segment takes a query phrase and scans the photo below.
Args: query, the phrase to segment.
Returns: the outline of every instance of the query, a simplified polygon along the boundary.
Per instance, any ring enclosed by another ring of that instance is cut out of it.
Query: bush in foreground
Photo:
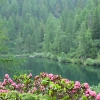
[[[34,80],[32,80],[32,74],[26,75],[26,74],[18,76],[14,76],[14,77],[13,81],[9,76],[10,75],[6,74],[3,82],[0,82],[0,93],[0,98],[6,98],[1,100],[10,100],[14,98],[16,99],[14,100],[100,100],[100,94],[96,94],[96,92],[91,90],[88,84],[88,83],[79,84],[81,83],[78,81],[71,81],[67,79],[60,77],[62,76],[50,74],[46,73],[42,72],[44,73],[40,73],[40,75],[35,76]]]

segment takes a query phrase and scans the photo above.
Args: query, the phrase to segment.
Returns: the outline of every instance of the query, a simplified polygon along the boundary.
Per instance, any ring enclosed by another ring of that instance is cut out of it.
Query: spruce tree
[[[99,13],[96,7],[95,9],[92,23],[92,38],[93,40],[98,39],[100,39],[100,20]]]

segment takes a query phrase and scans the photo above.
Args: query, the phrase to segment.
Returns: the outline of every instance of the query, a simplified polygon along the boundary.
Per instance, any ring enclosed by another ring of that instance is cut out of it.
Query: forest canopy
[[[77,58],[81,58],[85,59],[86,58],[90,58],[94,59],[98,57],[100,52],[99,50],[100,48],[100,12],[99,14],[100,8],[100,0],[3,0],[3,1],[0,5],[0,22],[4,23],[3,24],[2,27],[3,29],[7,29],[6,33],[7,33],[9,37],[9,41],[7,41],[7,45],[10,49],[9,50],[10,52],[15,54],[30,53],[30,54],[34,52],[50,52],[57,55],[57,54],[61,54],[63,52],[69,56],[72,57]]]

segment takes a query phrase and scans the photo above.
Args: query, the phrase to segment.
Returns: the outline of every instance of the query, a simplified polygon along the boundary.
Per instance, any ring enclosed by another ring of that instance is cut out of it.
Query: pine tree
[[[98,39],[100,39],[100,24],[99,13],[97,9],[97,7],[94,12],[94,14],[92,24],[92,38],[93,40]]]
[[[67,23],[68,19],[67,21],[68,15],[69,11],[68,13],[68,8],[67,7],[63,10],[61,18],[61,29],[62,27],[63,31],[66,31],[67,25]]]
[[[60,24],[58,23],[56,24],[59,25],[55,28],[55,32],[54,41],[51,45],[50,43],[50,48],[51,52],[56,54],[61,53],[61,48],[60,50],[61,46],[60,48],[60,41],[59,43],[60,39],[58,39],[62,36],[60,35],[65,35],[65,34],[61,28]],[[63,46],[62,50],[64,48]],[[67,38],[66,37],[66,39],[67,39]]]
[[[87,28],[86,30],[86,25],[84,21],[83,21],[80,27],[80,30],[78,32],[78,42],[79,40],[78,49],[78,53],[79,57],[87,58],[86,57],[86,50],[87,45],[86,41],[87,43],[85,35],[86,33]]]
[[[38,10],[39,9],[38,13],[40,14],[38,15],[40,20],[44,20],[42,21],[46,22],[48,15],[49,14],[48,11],[47,7],[44,5],[40,6],[42,7],[39,6]]]
[[[46,51],[50,51],[50,43],[53,43],[54,42],[55,32],[55,24],[56,24],[54,20],[55,20],[55,19],[52,14],[50,14],[46,24],[46,28],[45,32],[46,32],[44,35],[44,48]]]
[[[14,40],[15,38],[15,27],[14,22],[11,16],[10,16],[7,23],[8,32],[10,39],[10,40]]]
[[[18,33],[19,32],[20,24],[19,26],[20,21],[20,17],[17,13],[16,17],[14,25],[15,25],[15,32]]]
[[[32,48],[33,52],[37,52],[38,50],[38,36],[36,35],[38,35],[35,30],[32,35]]]
[[[29,22],[28,24],[24,24],[22,35],[22,36],[24,39],[28,36],[27,35],[31,33],[32,34],[30,29]]]
[[[29,20],[29,25],[28,23],[29,27],[30,33],[32,36],[33,32],[35,32],[36,25],[35,24],[34,18],[31,17]]]
[[[13,0],[12,2],[11,0],[11,12],[15,14],[16,16],[19,12],[19,9],[18,5],[17,0]]]
[[[7,40],[8,40],[7,33],[5,27],[3,27],[3,24],[2,26],[0,22],[0,54],[5,53],[9,52],[8,51]]]
[[[27,18],[26,18],[28,15],[32,15],[32,6],[31,4],[30,1],[24,0],[24,2],[23,2],[23,6],[22,6],[22,16],[24,19],[25,22]],[[27,14],[29,14],[27,15]],[[27,16],[26,16],[27,15]]]
[[[11,5],[10,5],[8,0],[5,2],[7,3],[0,3],[2,4],[1,13],[2,17],[4,17],[9,18],[9,17],[11,13]]]
[[[28,34],[25,41],[24,47],[24,51],[28,53],[31,53],[32,51],[32,36],[29,34]]]
[[[15,43],[14,43],[16,48],[15,52],[19,54],[22,52],[23,48],[23,38],[21,37],[21,33],[19,32],[15,41]]]
[[[61,35],[59,38],[59,52],[62,53],[60,52],[68,53],[70,51],[69,40],[67,37],[67,35]]]

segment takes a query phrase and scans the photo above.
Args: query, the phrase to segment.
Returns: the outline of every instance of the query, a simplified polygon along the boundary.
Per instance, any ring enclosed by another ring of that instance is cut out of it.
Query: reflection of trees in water
[[[97,75],[100,81],[100,69],[98,72],[97,70]]]
[[[69,64],[63,64],[63,67],[60,63],[61,70],[62,68],[63,77],[65,77],[71,80],[77,81],[80,80],[78,81],[83,82],[83,80],[85,76],[80,67],[77,66],[79,65]]]
[[[12,78],[14,76],[12,75],[17,75],[22,74],[28,71],[22,71],[19,69],[22,64],[23,67],[25,60],[26,59],[22,58],[17,57],[19,58],[12,56],[1,56],[0,59],[0,70],[1,70],[0,74],[0,78],[4,79],[3,78],[4,76],[7,72]],[[3,76],[3,77],[2,77],[2,76]]]
[[[4,66],[1,65],[0,68],[0,80],[3,80],[5,74],[8,73],[11,77],[15,74],[17,74],[22,71],[18,71],[18,73],[16,69],[15,71],[15,68]]]
[[[85,80],[91,84],[89,85],[98,85],[100,82],[100,69],[99,71],[100,68],[90,67],[92,66],[86,66],[83,70],[86,75]]]
[[[3,79],[5,71],[4,70],[0,68],[0,81]]]
[[[55,74],[62,75],[62,73],[61,69],[57,63],[57,61],[52,61],[51,59],[47,59],[44,63],[45,71],[46,72]]]
[[[86,66],[86,70],[90,71],[97,74],[98,79],[100,80],[100,67],[98,66],[99,67],[95,66],[90,67],[92,66]]]
[[[60,67],[62,72],[62,76],[69,79],[69,80],[80,81],[82,83],[87,82],[91,85],[97,85],[99,83],[100,79],[97,77],[100,76],[100,71],[99,71],[97,70],[99,69],[95,70],[95,68],[87,66],[85,66],[74,64],[63,64],[59,63],[59,67]],[[97,71],[99,72],[97,73]]]
[[[85,66],[74,64],[68,64],[60,63],[54,60],[43,58],[27,58],[27,63],[26,61],[25,65],[20,67],[20,71],[19,72],[21,71],[25,73],[27,73],[23,71],[26,70],[26,71],[31,70],[31,72],[33,75],[33,77],[37,75],[41,72],[46,72],[60,75],[65,78],[68,78],[69,80],[76,81],[80,81],[81,83],[86,82],[87,82],[91,85],[97,85],[99,83],[100,79],[100,72],[99,68],[95,68],[87,66]],[[3,71],[0,71],[0,75],[1,73],[0,77],[5,75],[2,74],[6,72]],[[15,68],[15,70],[19,70],[17,69]],[[10,68],[12,68],[11,66]],[[15,72],[14,70],[13,72]]]
[[[26,60],[28,60],[25,66],[25,69],[30,70],[31,70],[31,72],[33,75],[34,76],[38,75],[39,73],[44,71],[45,70],[43,66],[43,62],[45,62],[40,58],[29,58]]]
[[[69,78],[67,79],[75,81],[80,81],[81,83],[86,82],[87,82],[91,85],[97,85],[99,82],[98,74],[96,72],[98,71],[95,71],[95,68],[87,66],[85,66],[74,64],[68,64],[60,63],[56,61],[50,60],[52,59],[40,58],[36,58],[36,62],[34,63],[38,64],[36,66],[38,67],[35,67],[35,71],[39,72],[38,73],[42,71],[46,72],[60,75],[65,78]]]

